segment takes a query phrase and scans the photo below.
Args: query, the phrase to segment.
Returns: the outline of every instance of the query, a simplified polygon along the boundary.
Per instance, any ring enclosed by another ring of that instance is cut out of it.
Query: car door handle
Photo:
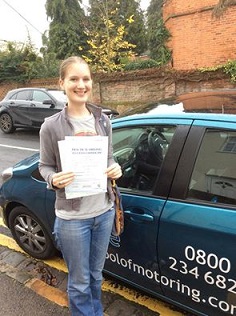
[[[152,215],[145,213],[139,213],[129,210],[125,210],[124,212],[126,216],[133,220],[146,221],[150,222],[154,221],[154,217]]]
[[[220,185],[223,189],[227,187],[232,187],[234,186],[230,183],[223,181],[218,181],[214,183]]]
[[[36,105],[33,103],[30,104],[31,107],[35,107]]]

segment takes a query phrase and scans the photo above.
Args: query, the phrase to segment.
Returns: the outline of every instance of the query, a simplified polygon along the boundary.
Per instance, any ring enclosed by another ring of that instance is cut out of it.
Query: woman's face
[[[92,87],[92,83],[91,74],[89,68],[86,64],[77,62],[72,64],[68,67],[66,71],[65,78],[60,80],[60,85],[61,87],[65,92],[67,96],[68,100],[68,105],[73,104],[71,103],[81,104],[85,104],[88,100],[91,93]]]

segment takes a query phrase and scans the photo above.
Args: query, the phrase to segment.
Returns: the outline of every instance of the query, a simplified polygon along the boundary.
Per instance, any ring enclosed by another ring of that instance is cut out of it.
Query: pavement
[[[66,290],[67,278],[67,271],[58,270],[56,260],[54,264],[55,268],[46,263],[27,256],[25,253],[22,253],[1,245],[0,248],[0,273],[4,273],[8,276],[12,278],[43,297],[55,303],[64,308],[68,308],[68,303]],[[161,313],[151,310],[144,306],[124,298],[110,289],[117,286],[116,282],[110,281],[105,284],[109,284],[108,288],[103,288],[102,294],[102,298],[104,309],[104,316],[159,316],[163,315],[167,316],[178,315],[183,315],[185,314],[174,311],[165,312]],[[58,261],[63,260],[58,257]]]

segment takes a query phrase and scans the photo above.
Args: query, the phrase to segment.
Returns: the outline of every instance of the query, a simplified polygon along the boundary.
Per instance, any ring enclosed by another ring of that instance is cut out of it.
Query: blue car
[[[117,181],[122,194],[125,219],[125,229],[121,237],[111,236],[104,271],[109,274],[137,288],[198,315],[212,315],[217,316],[236,315],[236,114],[187,113],[183,111],[162,114],[155,110],[155,105],[151,105],[141,114],[132,114],[112,120],[114,156],[122,167],[123,177]],[[39,155],[35,154],[19,163],[12,168],[3,172],[3,183],[0,193],[4,220],[18,243],[27,253],[36,258],[47,258],[56,254],[52,232],[54,220],[54,192],[46,189],[46,184],[39,174],[38,167]]]

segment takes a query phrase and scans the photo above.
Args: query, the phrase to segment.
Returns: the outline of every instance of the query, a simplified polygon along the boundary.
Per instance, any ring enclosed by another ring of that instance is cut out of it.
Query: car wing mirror
[[[50,105],[50,108],[55,108],[55,105],[52,100],[48,99],[49,100],[45,100],[44,99],[43,104],[48,105]]]

